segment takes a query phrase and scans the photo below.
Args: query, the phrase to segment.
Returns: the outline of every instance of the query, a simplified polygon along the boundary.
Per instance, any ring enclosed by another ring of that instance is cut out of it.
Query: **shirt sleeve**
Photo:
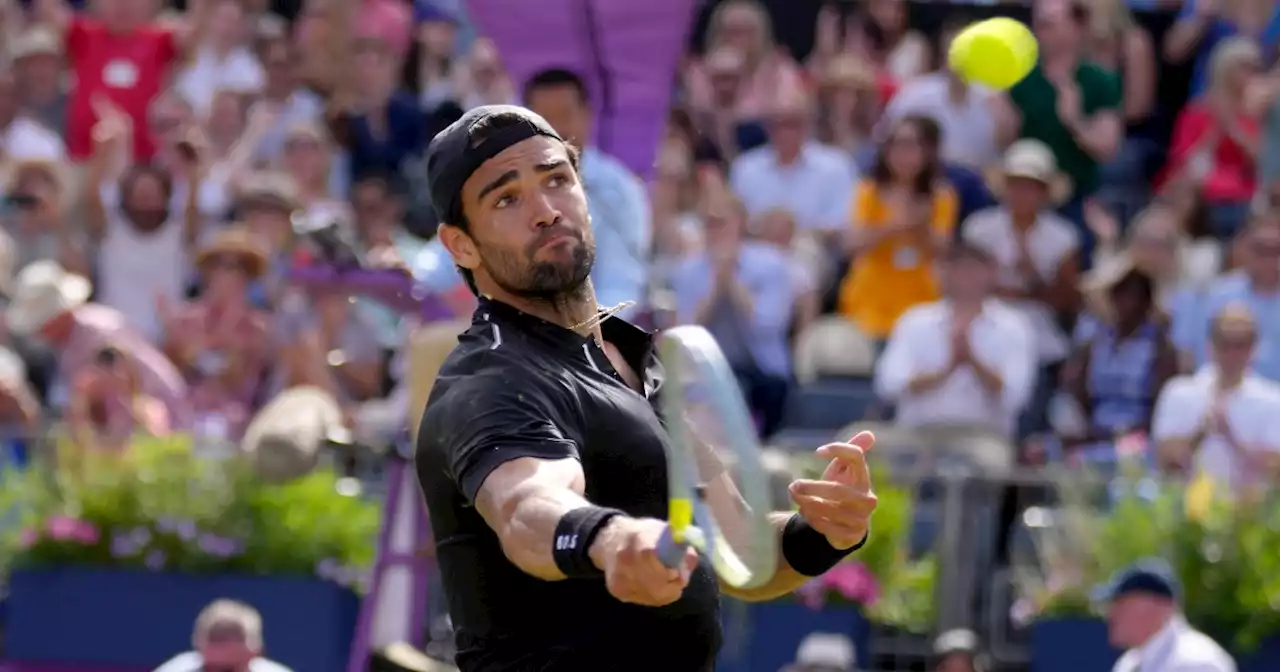
[[[1195,395],[1191,394],[1184,379],[1171,381],[1161,392],[1158,397],[1152,420],[1151,437],[1157,442],[1169,439],[1188,438],[1194,434],[1197,425],[1203,416],[1204,409],[1196,408]]]
[[[916,322],[911,313],[906,313],[895,325],[885,348],[876,365],[873,385],[876,395],[888,401],[895,401],[899,400],[916,372],[911,342]]]
[[[560,415],[545,393],[520,381],[489,373],[479,373],[458,381],[439,398],[430,401],[419,434],[418,452],[430,450],[441,451],[448,475],[456,483],[468,502],[472,502],[489,474],[505,462],[526,457],[554,460],[579,457],[577,444],[563,432],[556,420]]]
[[[1008,356],[1002,360],[1003,404],[1008,411],[1021,411],[1029,402],[1033,392],[1037,375],[1038,357],[1032,334],[1031,325],[1019,314],[1013,314],[1005,334]]]

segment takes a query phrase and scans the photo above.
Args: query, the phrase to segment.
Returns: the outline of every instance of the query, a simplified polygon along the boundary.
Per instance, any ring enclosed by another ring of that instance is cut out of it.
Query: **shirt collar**
[[[568,350],[577,351],[590,342],[589,338],[569,329],[524,312],[511,305],[483,295],[473,317],[473,322],[496,322],[532,336],[545,343]],[[599,325],[605,341],[613,344],[629,362],[646,361],[654,349],[654,338],[653,334],[617,316],[610,316]]]
[[[1181,615],[1175,614],[1158,632],[1139,648],[1140,669],[1159,669],[1154,664],[1164,660],[1171,652],[1172,647],[1176,644],[1178,636],[1187,628],[1187,624]]]

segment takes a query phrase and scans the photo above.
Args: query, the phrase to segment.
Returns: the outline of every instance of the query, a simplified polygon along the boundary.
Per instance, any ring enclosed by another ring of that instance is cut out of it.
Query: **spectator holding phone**
[[[131,439],[139,434],[166,435],[170,429],[167,411],[162,402],[143,393],[136,370],[120,349],[113,345],[106,345],[92,354],[91,364],[79,371],[73,385],[67,413],[72,440],[80,450],[120,452],[126,449]]]

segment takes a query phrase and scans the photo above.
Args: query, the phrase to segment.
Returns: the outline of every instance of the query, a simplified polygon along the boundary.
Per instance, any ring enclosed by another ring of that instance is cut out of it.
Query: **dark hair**
[[[1132,269],[1126,273],[1114,283],[1110,289],[1109,294],[1114,296],[1128,289],[1133,289],[1137,291],[1144,304],[1149,308],[1155,304],[1155,286],[1154,281],[1150,275],[1138,269]]]
[[[1069,7],[1069,15],[1071,19],[1077,26],[1084,27],[1090,23],[1091,19],[1091,8],[1082,0],[1071,0]]]
[[[128,167],[120,178],[119,185],[120,197],[122,202],[128,199],[137,182],[145,177],[151,177],[160,182],[166,201],[172,198],[174,186],[172,177],[168,171],[161,167],[150,163],[138,163]]]
[[[532,94],[539,89],[566,86],[574,88],[582,105],[588,103],[590,99],[586,85],[582,78],[572,70],[561,68],[548,68],[535,73],[524,85],[522,93],[522,99],[527,105]]]
[[[517,112],[503,112],[483,117],[468,130],[472,147],[478,146],[499,131],[512,126],[528,123],[525,115]],[[450,212],[438,213],[441,223],[453,226],[470,235],[470,223],[465,216],[462,199],[455,198]],[[567,142],[561,141],[566,151],[571,166],[575,172],[579,171],[579,154],[575,147]],[[472,293],[478,296],[479,292],[476,286],[473,273],[469,270],[459,266],[458,270]]]
[[[925,155],[924,165],[914,181],[914,191],[920,195],[930,195],[938,179],[942,172],[938,156],[938,150],[941,138],[941,130],[937,122],[929,117],[917,115],[907,115],[897,121],[883,143],[878,147],[872,171],[872,177],[877,184],[883,186],[889,184],[893,178],[887,160],[888,148],[897,130],[906,125],[912,125],[918,131]]]

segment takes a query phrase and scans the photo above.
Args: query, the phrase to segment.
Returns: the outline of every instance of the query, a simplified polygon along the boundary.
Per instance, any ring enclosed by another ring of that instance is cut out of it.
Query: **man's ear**
[[[438,235],[443,245],[450,254],[457,266],[470,270],[478,268],[480,264],[479,254],[474,242],[469,234],[459,227],[444,223],[441,223],[438,228]]]

